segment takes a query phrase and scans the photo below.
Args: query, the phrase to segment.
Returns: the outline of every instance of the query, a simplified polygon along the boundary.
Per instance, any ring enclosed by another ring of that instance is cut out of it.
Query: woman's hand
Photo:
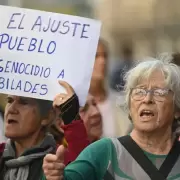
[[[53,105],[54,108],[58,108],[60,111],[60,116],[62,119],[65,125],[69,124],[75,119],[79,116],[79,101],[77,96],[74,90],[67,82],[63,81],[59,81],[59,84],[64,87],[67,93],[68,94],[63,93],[59,94],[54,98]]]
[[[61,145],[57,150],[55,155],[51,154],[47,154],[44,159],[43,162],[43,167],[44,173],[46,177],[46,180],[63,180],[63,174],[65,166],[63,163],[64,161],[65,147]]]
[[[67,82],[63,81],[59,81],[59,84],[63,87],[64,87],[67,93],[68,94],[63,93],[56,95],[53,102],[53,107],[57,107],[61,105],[67,101],[75,94],[74,90]]]

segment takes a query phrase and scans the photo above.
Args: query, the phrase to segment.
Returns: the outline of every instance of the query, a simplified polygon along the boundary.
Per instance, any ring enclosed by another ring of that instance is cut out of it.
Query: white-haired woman
[[[180,156],[179,158],[180,148],[179,143],[177,139],[174,135],[172,129],[174,118],[180,107],[180,70],[176,65],[158,60],[150,60],[139,64],[127,74],[126,93],[126,99],[129,110],[129,114],[133,123],[133,129],[130,135],[119,138],[105,138],[94,143],[85,149],[75,161],[67,166],[64,171],[62,171],[63,167],[60,159],[56,162],[54,155],[47,155],[44,160],[44,170],[47,180],[55,179],[59,177],[59,180],[63,175],[65,180],[103,180],[129,180],[163,180],[167,179],[171,180],[180,179]],[[62,160],[61,147],[61,148],[57,154]]]

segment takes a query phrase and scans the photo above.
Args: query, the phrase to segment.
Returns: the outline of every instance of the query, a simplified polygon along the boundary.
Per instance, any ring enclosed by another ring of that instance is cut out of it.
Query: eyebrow
[[[159,86],[155,85],[157,86],[152,86],[151,89],[164,89],[168,87],[165,87]],[[134,88],[147,88],[147,86],[142,84],[143,85],[139,85]]]
[[[10,99],[14,99],[10,96],[8,96],[7,95],[6,100]]]
[[[148,86],[144,85],[139,85],[135,86],[135,88],[146,88]]]
[[[30,104],[36,104],[36,103],[35,99],[27,97],[19,96],[19,100],[25,101]]]
[[[30,98],[21,96],[18,97],[21,99],[26,100],[30,100]]]

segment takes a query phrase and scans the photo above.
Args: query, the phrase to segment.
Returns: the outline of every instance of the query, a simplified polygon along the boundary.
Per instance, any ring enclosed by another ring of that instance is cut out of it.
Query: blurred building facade
[[[132,40],[135,50],[136,57],[139,57],[149,55],[154,55],[158,53],[165,52],[170,52],[180,50],[180,32],[179,34],[180,26],[180,13],[179,9],[180,1],[178,0],[132,0],[97,0],[98,2],[94,8],[94,14],[96,18],[102,20],[103,24],[102,32],[102,36],[108,40],[112,46],[113,53],[118,54],[120,49],[121,43],[127,40]]]
[[[98,19],[103,22],[102,31],[102,36],[110,42],[111,52],[115,55],[119,55],[121,43],[127,40],[131,40],[135,51],[135,55],[139,57],[147,55],[154,55],[158,53],[175,51],[180,49],[180,37],[179,33],[180,27],[180,13],[179,9],[180,1],[178,0],[110,0],[0,0],[0,4],[5,5],[17,6],[27,8],[36,9],[54,12],[61,13],[76,15],[87,17],[93,17]]]
[[[88,3],[88,0],[0,0],[0,4],[3,5],[7,5],[20,7],[34,9],[47,11],[61,13],[75,15],[87,17],[92,17],[92,10],[91,3]]]

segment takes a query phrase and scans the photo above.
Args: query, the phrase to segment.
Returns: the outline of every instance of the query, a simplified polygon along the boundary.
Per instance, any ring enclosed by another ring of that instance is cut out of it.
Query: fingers
[[[53,107],[59,106],[64,103],[68,101],[74,94],[74,90],[73,89],[67,82],[63,81],[59,81],[59,84],[64,87],[67,93],[67,94],[62,93],[55,96],[53,103]]]
[[[56,152],[56,156],[57,156],[59,162],[64,162],[64,157],[66,149],[63,145],[60,145],[57,150]]]
[[[55,175],[54,174],[52,170],[54,170],[58,171],[58,174],[61,170],[63,173],[63,171],[65,167],[66,166],[62,163],[58,162],[47,162],[49,163],[45,162],[43,165],[44,172],[45,170],[46,172],[49,171],[51,172],[51,175]]]
[[[72,86],[70,86],[67,82],[63,81],[59,81],[59,84],[64,87],[68,95],[73,95],[74,93],[74,88],[73,90]]]
[[[50,154],[46,155],[43,161],[43,167],[44,173],[46,177],[47,180],[63,180],[63,173],[65,166],[62,162],[62,161],[64,154],[64,150],[61,146],[57,152],[58,156]],[[59,156],[59,158],[57,157]]]
[[[46,164],[51,163],[54,162],[52,163],[56,162],[63,163],[64,161],[64,157],[66,150],[66,148],[62,145],[60,145],[57,150],[56,153],[56,155],[52,154],[47,154],[44,158],[44,163]]]
[[[63,175],[58,176],[54,177],[53,175],[53,177],[48,175],[47,177],[46,175],[46,180],[64,180]]]
[[[46,180],[62,180],[63,178],[64,168],[59,170],[60,169],[48,169],[43,167],[44,173],[46,177]]]
[[[50,162],[54,162],[58,160],[57,156],[52,154],[47,154],[44,158],[44,162],[46,163]]]
[[[53,102],[53,107],[59,106],[69,99],[69,96],[66,94],[61,93],[61,94],[56,95]]]

